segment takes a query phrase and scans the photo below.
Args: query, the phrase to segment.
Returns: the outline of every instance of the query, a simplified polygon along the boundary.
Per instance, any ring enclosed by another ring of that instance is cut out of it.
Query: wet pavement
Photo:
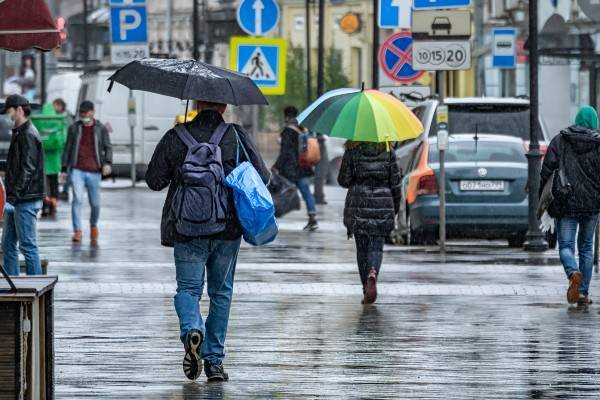
[[[387,247],[380,279],[380,296],[376,306],[361,306],[361,292],[352,242],[347,240],[341,221],[344,191],[328,188],[330,204],[321,209],[321,229],[314,233],[301,232],[305,215],[298,211],[281,220],[281,234],[275,244],[255,249],[243,244],[236,275],[235,296],[227,342],[226,366],[232,381],[223,384],[189,383],[181,371],[182,348],[178,339],[178,325],[172,302],[175,287],[172,250],[159,245],[159,223],[164,193],[153,193],[144,188],[104,190],[100,242],[92,247],[86,237],[81,245],[70,244],[70,212],[63,202],[56,221],[43,220],[40,224],[41,253],[49,262],[49,273],[60,275],[56,291],[56,393],[58,399],[119,398],[140,399],[330,398],[505,399],[600,399],[600,305],[581,310],[565,305],[566,282],[555,251],[531,255],[508,247],[502,242],[453,242],[447,255],[439,255],[434,248]],[[600,284],[594,276],[592,291]]]

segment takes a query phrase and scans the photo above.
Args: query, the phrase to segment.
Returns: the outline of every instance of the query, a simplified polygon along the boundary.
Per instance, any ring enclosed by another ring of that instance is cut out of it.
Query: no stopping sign
[[[388,37],[380,47],[379,56],[379,62],[386,75],[392,79],[404,83],[409,83],[419,79],[423,75],[424,71],[418,71],[413,68],[413,41],[411,32],[400,32]]]

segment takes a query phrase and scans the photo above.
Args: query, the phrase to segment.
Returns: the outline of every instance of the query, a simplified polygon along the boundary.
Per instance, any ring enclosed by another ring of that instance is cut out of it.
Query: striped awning
[[[32,48],[48,51],[59,47],[61,42],[60,33],[50,12],[45,0],[0,0],[0,49],[4,49],[12,51],[20,51]]]

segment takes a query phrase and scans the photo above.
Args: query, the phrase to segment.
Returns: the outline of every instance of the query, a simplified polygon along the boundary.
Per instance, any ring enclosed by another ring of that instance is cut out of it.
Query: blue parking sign
[[[113,44],[142,43],[147,41],[147,14],[145,6],[129,6],[117,7],[113,6],[111,9],[111,40]]]

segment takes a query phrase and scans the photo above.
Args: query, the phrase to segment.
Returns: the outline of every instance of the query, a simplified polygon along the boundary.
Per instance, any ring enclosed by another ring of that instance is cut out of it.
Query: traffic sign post
[[[148,38],[147,31],[147,14],[145,1],[139,0],[111,0],[110,18],[111,44],[111,60],[113,64],[125,64],[136,59],[144,58],[149,56]]]
[[[278,25],[280,17],[280,10],[276,0],[242,0],[237,9],[237,20],[240,27],[248,34],[252,36],[263,36],[270,32]]]
[[[411,22],[412,6],[413,0],[379,0],[378,21],[378,26],[381,28],[397,29],[395,28],[407,29],[411,29]]]
[[[493,67],[505,69],[513,69],[516,67],[517,57],[517,49],[516,42],[517,30],[514,28],[496,28],[492,30],[493,42],[492,46],[493,60]]]
[[[414,0],[413,5],[414,10],[438,9],[455,8],[468,8],[471,4],[471,0]]]
[[[388,37],[380,47],[379,56],[379,62],[383,70],[387,76],[396,81],[403,83],[409,83],[418,80],[424,73],[424,71],[418,71],[413,68],[413,40],[410,32],[399,32]]]
[[[286,59],[287,43],[284,39],[272,38],[262,38],[242,37],[239,36],[231,38],[230,45],[230,68],[235,71],[246,74],[252,79],[265,95],[281,95],[285,94],[286,81]]]

